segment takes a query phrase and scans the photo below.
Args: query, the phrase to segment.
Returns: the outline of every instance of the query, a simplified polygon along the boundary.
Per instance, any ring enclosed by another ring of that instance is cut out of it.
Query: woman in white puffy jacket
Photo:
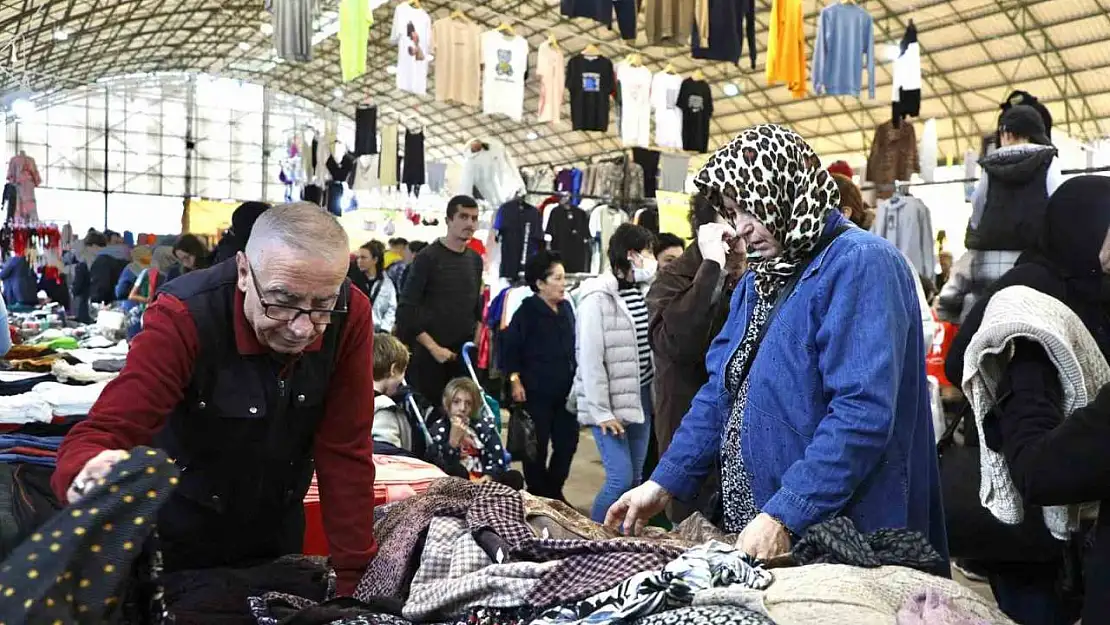
[[[610,272],[584,282],[579,291],[577,313],[577,368],[575,390],[579,423],[591,427],[606,473],[606,482],[593,504],[591,516],[597,522],[604,521],[607,509],[626,492],[640,484],[651,434],[653,365],[648,330],[648,310],[643,296],[655,273],[656,265],[652,249],[653,235],[643,227],[625,223],[618,227],[609,240],[608,253]]]

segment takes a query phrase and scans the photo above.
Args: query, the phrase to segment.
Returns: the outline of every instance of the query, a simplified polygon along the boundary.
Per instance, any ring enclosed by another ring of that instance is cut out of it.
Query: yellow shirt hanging
[[[802,5],[801,0],[773,0],[769,29],[768,49],[766,67],[766,75],[768,83],[785,82],[795,98],[804,98],[807,91],[807,76],[805,52],[805,40]]]
[[[370,27],[373,23],[373,17],[367,0],[341,0],[339,8],[339,29],[338,36],[340,43],[340,58],[343,82],[348,82],[365,74],[367,63],[367,49]]]

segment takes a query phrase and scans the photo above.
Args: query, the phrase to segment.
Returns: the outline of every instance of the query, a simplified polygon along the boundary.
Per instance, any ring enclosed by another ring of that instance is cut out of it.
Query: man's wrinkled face
[[[311,255],[282,246],[277,246],[263,253],[259,266],[252,266],[243,252],[237,255],[238,287],[244,294],[244,313],[260,342],[276,353],[285,354],[296,354],[301,352],[325,332],[329,318],[334,323],[337,316],[323,313],[301,314],[297,309],[333,310],[337,307],[339,292],[346,275],[348,263],[341,254],[333,258],[322,255]]]

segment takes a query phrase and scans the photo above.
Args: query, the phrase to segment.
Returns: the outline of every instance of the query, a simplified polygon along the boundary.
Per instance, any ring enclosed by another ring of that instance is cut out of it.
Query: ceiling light
[[[887,44],[884,48],[884,56],[886,60],[891,62],[895,60],[899,57],[901,53],[901,49],[899,44]]]
[[[63,28],[59,28],[54,30],[53,35],[54,39],[58,41],[64,41],[68,39],[70,35],[69,31]]]
[[[722,89],[724,94],[728,97],[734,97],[740,93],[740,89],[735,83],[729,82],[723,85]]]
[[[333,94],[334,98],[339,99],[343,97],[344,93],[342,89],[337,87],[333,90]]]
[[[240,42],[238,45],[239,49],[245,52],[250,50],[251,48],[251,44],[247,42],[243,41],[245,42]]]
[[[271,23],[265,22],[260,25],[260,31],[263,35],[270,36],[274,34],[274,29]]]
[[[531,141],[533,141],[539,138],[539,134],[534,131],[531,131],[527,133],[526,138]]]
[[[397,68],[395,65],[391,65],[386,68],[386,72],[391,75],[395,75],[397,72]]]

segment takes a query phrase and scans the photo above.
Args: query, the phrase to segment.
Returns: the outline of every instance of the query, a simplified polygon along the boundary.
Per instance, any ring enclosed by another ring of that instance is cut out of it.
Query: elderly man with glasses
[[[373,404],[371,309],[367,298],[345,280],[349,259],[347,234],[333,217],[311,204],[291,204],[270,209],[258,217],[245,251],[209,269],[193,272],[167,284],[145,313],[144,328],[135,339],[121,375],[107,386],[85,421],[72,429],[62,444],[52,484],[56,493],[72,503],[90,490],[129,449],[143,444],[164,448],[181,468],[180,484],[156,519],[167,571],[254,564],[301,551],[304,528],[302,501],[316,465],[324,522],[341,594],[351,594],[376,548],[372,532],[373,474],[371,433]]]

